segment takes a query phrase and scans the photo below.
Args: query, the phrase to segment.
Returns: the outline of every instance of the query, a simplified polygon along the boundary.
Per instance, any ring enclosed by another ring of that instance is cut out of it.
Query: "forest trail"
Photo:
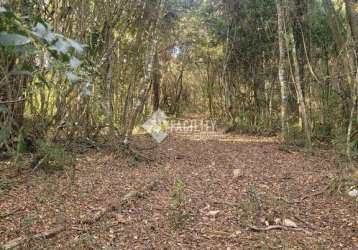
[[[358,56],[358,0],[104,0],[47,0],[37,1],[0,1],[0,249],[140,249],[331,249],[358,249]],[[161,129],[168,128],[167,122],[181,122],[185,131],[171,131],[168,138]],[[218,124],[196,122],[210,115]],[[213,129],[231,124],[231,134]],[[188,115],[179,119],[166,117],[165,113],[172,116]],[[275,133],[280,138],[264,137]],[[238,132],[251,133],[256,135],[243,135]]]
[[[342,195],[330,195],[324,190],[338,170],[330,151],[318,151],[311,157],[301,152],[285,148],[274,138],[224,134],[218,131],[206,133],[185,133],[172,135],[151,152],[154,162],[138,162],[130,158],[126,159],[111,150],[92,151],[78,156],[75,187],[69,187],[69,177],[61,173],[48,175],[39,171],[24,183],[20,184],[1,196],[0,209],[3,215],[12,211],[17,212],[0,217],[0,242],[4,243],[19,236],[32,235],[65,224],[65,230],[46,240],[31,240],[26,243],[26,249],[293,249],[351,249],[357,246],[357,209],[353,200]],[[265,228],[279,218],[291,220],[297,224],[297,228],[288,227],[284,230],[254,231],[249,226]],[[129,202],[117,203],[127,194],[133,194],[133,190],[137,191]],[[113,207],[100,218],[96,216],[109,207]],[[153,179],[155,184],[145,188]],[[91,223],[78,223],[86,221]]]

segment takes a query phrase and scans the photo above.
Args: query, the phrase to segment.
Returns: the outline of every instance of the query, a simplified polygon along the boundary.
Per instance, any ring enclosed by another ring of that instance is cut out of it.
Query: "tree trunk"
[[[125,131],[125,137],[123,143],[125,145],[129,145],[130,141],[135,124],[138,116],[142,111],[145,103],[147,99],[152,80],[155,60],[156,49],[158,44],[157,31],[158,25],[162,10],[163,6],[163,1],[160,0],[158,6],[156,15],[156,19],[152,26],[149,45],[145,63],[144,68],[144,76],[142,79],[142,85],[138,100],[134,107],[134,109],[130,115]]]
[[[285,45],[284,23],[285,21],[285,11],[283,5],[283,0],[277,0],[277,5],[278,27],[278,31],[279,53],[280,53],[279,58],[279,78],[281,89],[281,122],[282,136],[284,141],[288,143],[289,135],[289,129],[288,110],[289,92],[288,85],[286,77],[287,77],[286,68],[287,61]]]
[[[289,33],[290,42],[292,49],[292,55],[294,70],[294,75],[295,85],[298,101],[300,108],[300,113],[302,121],[303,121],[306,140],[306,146],[310,151],[312,147],[311,137],[311,133],[310,120],[306,111],[306,107],[302,89],[302,81],[300,75],[300,68],[296,49],[296,45],[292,30],[290,30]]]
[[[161,79],[160,70],[159,58],[157,48],[156,49],[154,63],[154,68],[152,84],[153,92],[153,112],[159,110],[160,106],[160,83]]]
[[[177,117],[180,113],[180,103],[183,90],[183,81],[184,69],[184,65],[183,63],[182,68],[180,72],[180,75],[178,79],[176,89],[176,93],[174,107],[174,112]]]
[[[345,39],[341,31],[343,28],[338,19],[338,15],[331,0],[324,0],[323,3],[328,16],[328,22],[331,30],[333,34],[333,38],[337,47],[338,50],[342,50],[342,58],[343,64],[344,74],[347,78],[348,88],[352,85],[352,81],[353,75],[350,69],[351,67],[349,60],[350,54],[349,56],[349,51],[347,50],[346,43]],[[347,87],[346,86],[342,86],[343,93],[345,90],[346,92]],[[346,119],[348,115],[349,114],[344,114]],[[341,101],[345,102],[348,100],[343,100]]]
[[[357,56],[358,50],[358,12],[357,14],[358,0],[345,0],[348,20],[352,36],[353,44],[353,55],[354,59],[352,67],[356,75],[353,84],[352,98],[353,100],[347,134],[347,147],[346,152],[348,157],[351,158],[351,138],[354,120],[355,120],[355,112],[357,112],[358,107],[358,54]],[[358,118],[358,113],[357,116]]]
[[[346,6],[347,15],[350,26],[353,39],[354,43],[354,48],[356,51],[357,53],[358,47],[358,1],[356,0],[345,0]]]
[[[235,125],[236,112],[235,111],[237,107],[236,108],[235,95],[235,91],[234,84],[232,80],[232,73],[230,69],[229,70],[229,65],[232,55],[231,47],[232,39],[230,39],[230,33],[232,24],[231,23],[227,29],[226,40],[225,57],[226,59],[223,65],[223,77],[225,93],[225,106],[226,112],[230,118],[231,122],[231,126]],[[236,40],[236,30],[235,30],[233,39]]]
[[[304,39],[302,34],[306,34],[307,28],[305,19],[307,12],[307,0],[295,0],[295,6],[293,16],[294,16],[293,21],[293,33],[295,41],[296,51],[299,69],[299,76],[301,80],[302,85],[301,85],[303,97],[305,98],[306,92],[304,68],[305,64],[305,58]],[[299,109],[300,117],[300,127],[303,128],[302,114],[301,105]]]
[[[128,144],[132,134],[135,123],[139,114],[143,109],[144,104],[147,98],[150,87],[151,80],[153,71],[154,60],[155,54],[155,48],[157,45],[158,41],[156,37],[153,37],[149,47],[147,58],[145,65],[145,70],[144,76],[142,80],[142,88],[140,92],[139,98],[136,104],[132,113],[129,118],[128,124],[126,128],[124,143],[126,145]]]

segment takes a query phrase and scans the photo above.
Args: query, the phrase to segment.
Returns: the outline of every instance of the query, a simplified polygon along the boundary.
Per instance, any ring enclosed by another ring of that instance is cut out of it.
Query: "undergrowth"
[[[32,166],[36,168],[40,168],[47,172],[70,170],[75,166],[76,161],[75,157],[73,153],[67,151],[63,146],[54,144],[43,140],[38,140],[36,143],[36,156],[33,162],[32,161]]]
[[[186,185],[182,180],[178,179],[177,179],[174,186],[174,190],[171,197],[171,211],[169,215],[170,227],[175,230],[183,229],[185,225],[190,218],[190,214],[187,212],[185,210],[186,197],[184,192]]]

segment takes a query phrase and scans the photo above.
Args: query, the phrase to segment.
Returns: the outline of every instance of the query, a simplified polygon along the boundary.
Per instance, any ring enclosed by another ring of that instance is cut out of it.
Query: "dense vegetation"
[[[0,0],[0,249],[310,249],[358,249],[358,163],[358,0]]]
[[[322,141],[336,144],[350,157],[356,156],[358,146],[357,109],[358,73],[357,69],[358,27],[358,6],[356,0],[317,0],[313,1],[259,0],[224,0],[220,1],[178,0],[95,0],[91,1],[73,0],[34,1],[30,0],[14,0],[0,6],[0,113],[0,146],[2,151],[11,151],[24,141],[28,147],[42,140],[53,141],[60,139],[67,141],[97,140],[101,135],[117,135],[124,143],[129,143],[134,127],[159,107],[169,114],[178,116],[186,112],[205,112],[213,118],[224,120],[230,130],[254,133],[275,134],[281,131],[283,139],[289,143],[305,144],[310,149],[312,142]]]

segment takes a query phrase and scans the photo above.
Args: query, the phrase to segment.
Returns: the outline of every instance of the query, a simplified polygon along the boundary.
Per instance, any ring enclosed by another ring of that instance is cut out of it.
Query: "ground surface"
[[[204,135],[197,133],[182,135],[172,135],[148,155],[156,160],[150,163],[138,162],[134,159],[125,159],[111,150],[90,151],[78,156],[75,185],[70,186],[70,177],[64,172],[48,174],[38,171],[19,184],[0,194],[0,242],[5,243],[20,236],[30,236],[61,225],[65,225],[65,230],[48,239],[28,240],[22,249],[356,249],[358,242],[358,221],[357,204],[353,199],[342,194],[331,195],[327,192],[322,192],[337,172],[337,160],[330,151],[318,150],[312,157],[300,152],[284,149],[275,139],[240,135],[226,135],[218,133]],[[289,219],[297,224],[298,229],[254,231],[249,226],[264,228],[278,220]],[[90,223],[78,223],[89,218],[95,218],[98,213],[114,203],[118,205],[99,219]],[[134,190],[140,191],[135,199],[117,204],[127,194]],[[154,182],[150,188],[143,188]]]

